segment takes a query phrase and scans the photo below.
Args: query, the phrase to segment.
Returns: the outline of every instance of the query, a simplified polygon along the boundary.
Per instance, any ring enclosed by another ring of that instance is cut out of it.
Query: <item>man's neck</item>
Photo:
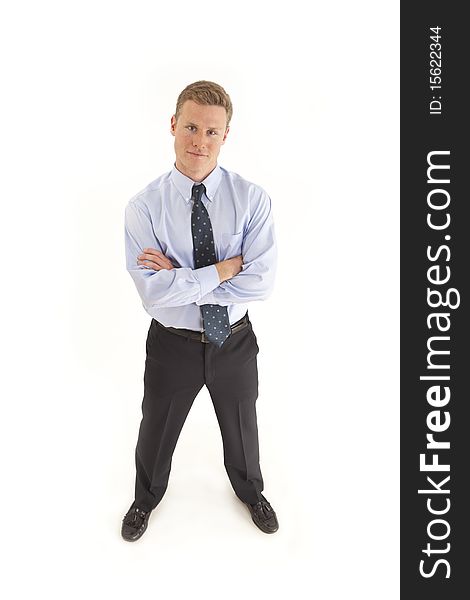
[[[199,171],[189,172],[184,169],[179,165],[175,162],[175,167],[184,175],[189,178],[193,181],[197,183],[201,182],[215,169],[217,165],[216,164],[213,168],[206,172]]]

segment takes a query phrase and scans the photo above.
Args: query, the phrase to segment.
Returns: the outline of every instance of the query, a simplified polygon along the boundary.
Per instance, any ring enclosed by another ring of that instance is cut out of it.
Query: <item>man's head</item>
[[[224,143],[229,131],[229,125],[232,115],[232,104],[229,96],[221,86],[215,83],[207,81],[198,81],[187,86],[178,97],[175,114],[171,117],[171,132],[175,139],[176,168],[195,181],[202,181],[216,166],[220,148]]]

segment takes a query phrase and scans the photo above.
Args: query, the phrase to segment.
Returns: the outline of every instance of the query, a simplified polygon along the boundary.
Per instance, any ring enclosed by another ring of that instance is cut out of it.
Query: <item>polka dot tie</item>
[[[194,264],[196,269],[211,265],[217,262],[215,255],[215,249],[212,228],[208,213],[202,201],[202,197],[206,187],[202,184],[195,184],[192,189],[192,196],[193,204],[191,220],[193,244],[194,250]],[[208,341],[220,348],[231,333],[230,324],[227,307],[214,304],[200,305],[204,329]]]

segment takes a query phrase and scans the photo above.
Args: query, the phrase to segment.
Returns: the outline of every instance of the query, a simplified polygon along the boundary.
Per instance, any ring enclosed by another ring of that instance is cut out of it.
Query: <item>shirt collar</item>
[[[192,194],[192,188],[194,184],[200,182],[195,182],[178,170],[174,163],[174,165],[170,174],[170,178],[186,202],[190,201]],[[222,172],[220,166],[217,164],[216,166],[202,182],[205,186],[207,198],[211,201],[213,201],[222,177]]]

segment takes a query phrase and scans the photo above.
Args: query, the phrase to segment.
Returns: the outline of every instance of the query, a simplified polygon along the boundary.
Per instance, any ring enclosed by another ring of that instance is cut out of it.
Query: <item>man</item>
[[[256,411],[255,405],[258,394],[257,354],[259,350],[247,309],[248,302],[266,299],[272,291],[276,266],[277,252],[270,198],[262,188],[217,165],[217,157],[228,135],[232,109],[231,99],[220,85],[207,81],[199,81],[189,85],[180,93],[171,123],[176,159],[171,171],[159,177],[129,201],[125,213],[126,264],[136,286],[145,309],[152,318],[147,338],[142,414],[135,454],[136,473],[135,499],[122,522],[122,537],[129,542],[139,539],[146,530],[150,514],[162,498],[167,488],[173,453],[184,422],[195,398],[205,383],[210,394],[222,434],[225,467],[235,493],[248,508],[254,522],[263,532],[272,533],[279,529],[276,514],[262,493],[263,481],[260,468]]]

